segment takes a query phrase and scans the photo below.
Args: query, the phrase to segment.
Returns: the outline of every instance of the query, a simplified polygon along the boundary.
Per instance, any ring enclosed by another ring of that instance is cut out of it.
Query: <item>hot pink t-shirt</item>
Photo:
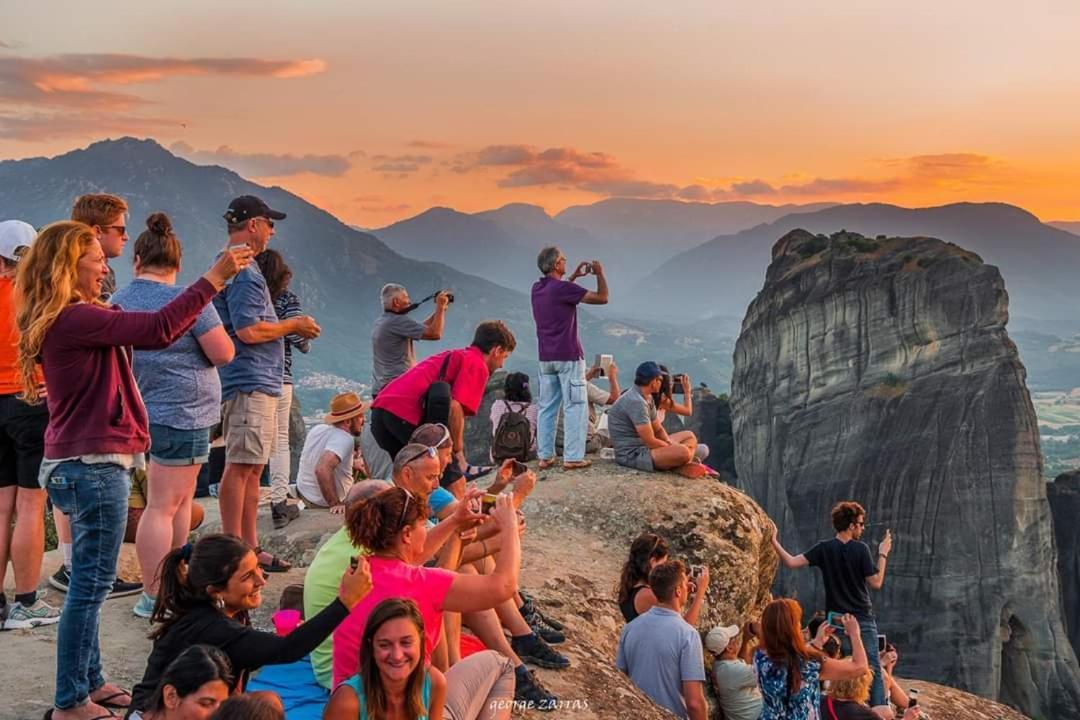
[[[423,399],[431,385],[438,381],[443,362],[449,352],[451,356],[444,379],[451,383],[453,399],[460,403],[466,415],[475,415],[481,403],[490,374],[483,353],[475,346],[468,348],[445,351],[425,359],[414,367],[385,386],[377,396],[371,407],[384,410],[414,425],[421,425]]]
[[[417,605],[424,620],[428,663],[439,640],[442,626],[443,602],[457,573],[448,570],[407,565],[402,560],[369,556],[368,560],[372,578],[372,588],[368,595],[354,607],[348,616],[333,633],[333,687],[358,673],[361,642],[368,617],[379,603],[389,598],[404,598],[413,600]]]

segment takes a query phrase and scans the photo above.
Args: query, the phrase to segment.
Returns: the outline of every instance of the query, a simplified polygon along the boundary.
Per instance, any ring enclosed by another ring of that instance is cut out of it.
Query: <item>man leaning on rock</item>
[[[842,501],[833,506],[830,517],[837,534],[832,539],[820,541],[804,553],[793,556],[781,546],[775,526],[771,542],[786,568],[793,569],[809,566],[821,568],[826,597],[826,611],[853,615],[858,620],[863,644],[873,673],[870,698],[870,704],[875,713],[884,719],[892,718],[893,714],[886,700],[878,649],[877,628],[868,588],[879,590],[883,587],[888,557],[892,547],[891,531],[887,530],[884,538],[878,547],[876,563],[872,560],[869,546],[861,540],[866,524],[866,512],[858,502]]]

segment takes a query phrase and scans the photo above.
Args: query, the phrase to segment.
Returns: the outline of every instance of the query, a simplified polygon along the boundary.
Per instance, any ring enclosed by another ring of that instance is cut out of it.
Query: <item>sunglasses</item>
[[[123,236],[127,234],[126,227],[125,225],[106,225],[104,226],[99,226],[102,231],[107,231],[111,229],[117,230],[119,235]]]
[[[404,463],[405,466],[417,460],[426,455],[431,458],[438,458],[437,447],[426,446],[423,450],[408,458]]]
[[[268,218],[264,217],[260,217],[259,220],[261,220],[266,223],[269,228],[274,229],[275,225],[274,221]]]
[[[398,527],[399,530],[403,528],[405,523],[405,520],[410,500],[412,500],[412,496],[410,492],[404,488],[400,488],[405,494],[405,500],[401,514],[399,518]]]

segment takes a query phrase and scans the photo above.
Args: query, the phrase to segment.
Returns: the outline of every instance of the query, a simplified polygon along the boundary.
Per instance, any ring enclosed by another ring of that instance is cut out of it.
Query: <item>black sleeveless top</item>
[[[642,585],[631,588],[627,597],[620,605],[620,610],[626,622],[630,622],[640,615],[635,608],[635,600],[637,593],[647,586]]]

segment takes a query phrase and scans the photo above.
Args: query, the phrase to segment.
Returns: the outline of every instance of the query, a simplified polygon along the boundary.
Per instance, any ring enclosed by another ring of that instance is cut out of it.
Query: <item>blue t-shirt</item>
[[[150,423],[186,430],[206,429],[220,420],[221,387],[217,371],[203,352],[197,338],[222,324],[214,305],[207,305],[199,315],[192,329],[167,348],[160,350],[135,350],[133,360],[133,372],[147,410]],[[185,288],[145,279],[134,279],[131,284],[112,295],[111,302],[129,311],[157,311],[183,292]]]
[[[701,639],[697,630],[690,625],[677,613],[667,608],[655,606],[623,627],[617,651],[616,667],[628,675],[635,684],[656,703],[681,718],[688,718],[685,700],[682,694],[682,682],[706,681]]]
[[[246,344],[237,338],[236,331],[250,326],[262,321],[276,323],[278,319],[264,278],[256,263],[243,270],[212,300],[229,335],[235,342],[235,356],[233,361],[219,369],[223,400],[229,400],[238,392],[261,392],[275,397],[281,395],[284,370],[284,339],[280,338],[262,343]]]
[[[368,720],[368,716],[366,706],[366,698],[360,678],[356,675],[342,682],[339,686],[347,686],[352,688],[356,693],[360,702],[360,711],[358,720]],[[422,703],[425,710],[429,709],[430,705],[431,683],[429,674],[425,672],[422,690]],[[425,714],[420,716],[419,720],[427,720],[428,715],[425,711]]]

